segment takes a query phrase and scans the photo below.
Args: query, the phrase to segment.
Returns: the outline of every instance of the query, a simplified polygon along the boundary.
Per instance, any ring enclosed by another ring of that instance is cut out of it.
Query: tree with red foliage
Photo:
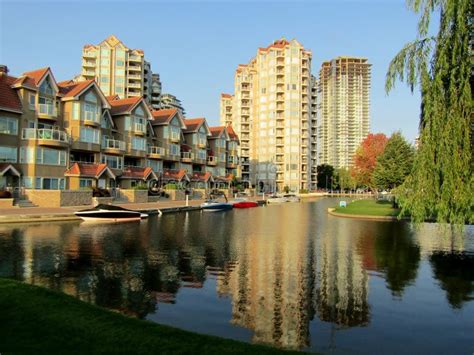
[[[354,164],[350,172],[357,182],[359,186],[366,186],[373,189],[372,182],[372,174],[376,165],[377,157],[381,155],[383,152],[388,139],[385,134],[381,133],[369,134],[362,142],[356,151],[354,159]]]

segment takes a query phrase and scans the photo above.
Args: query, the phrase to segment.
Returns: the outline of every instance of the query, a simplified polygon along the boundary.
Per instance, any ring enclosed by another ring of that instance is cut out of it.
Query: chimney
[[[2,74],[6,74],[4,75],[8,74],[8,69],[7,65],[0,64],[0,73]]]

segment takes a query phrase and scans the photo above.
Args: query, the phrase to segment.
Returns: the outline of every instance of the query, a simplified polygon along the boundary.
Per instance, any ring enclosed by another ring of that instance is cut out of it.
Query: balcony
[[[135,134],[136,135],[140,135],[142,136],[146,134],[146,128],[145,124],[141,123],[139,123],[135,122],[133,126],[134,129],[133,130]]]
[[[70,139],[67,133],[63,131],[55,129],[44,129],[26,128],[22,130],[22,139],[27,140],[33,139],[36,140],[38,145],[57,147],[67,147],[70,143]]]
[[[94,58],[95,60],[96,56],[96,53],[94,52],[85,52],[84,54],[83,52],[83,57],[86,58]]]
[[[142,57],[134,55],[130,55],[129,58],[129,62],[137,62],[141,63],[142,61]]]
[[[130,74],[129,76],[128,74],[128,78],[133,80],[133,79],[137,80],[141,80],[142,77],[139,75],[134,74]]]
[[[86,71],[82,71],[82,75],[87,77],[94,76],[95,76],[95,71],[85,70]]]
[[[197,146],[200,148],[205,148],[207,147],[207,143],[206,140],[199,140]]]
[[[216,166],[217,164],[217,158],[214,156],[208,156],[207,161],[207,165],[212,166]]]
[[[148,151],[147,149],[148,157],[150,158],[161,159],[166,153],[166,152],[165,148],[156,146],[148,146]]]
[[[181,161],[185,163],[191,163],[194,157],[194,154],[191,152],[181,152]]]
[[[96,62],[95,61],[91,61],[87,60],[89,61],[83,61],[82,63],[83,67],[91,68],[95,68],[96,64]]]
[[[126,150],[126,143],[123,141],[111,139],[105,139],[102,143],[102,149],[104,153],[119,154],[124,154]]]
[[[57,111],[56,107],[52,104],[38,104],[37,107],[36,111],[38,116],[38,118],[45,119],[49,119],[56,120],[57,116]]]
[[[226,166],[228,168],[236,168],[236,167],[238,163],[238,157],[236,156],[229,156]]]
[[[176,132],[171,132],[170,135],[170,140],[173,142],[179,142],[180,140],[180,135]]]
[[[142,96],[141,92],[139,91],[128,91],[128,96],[130,96],[137,97]]]
[[[141,88],[141,84],[140,83],[136,83],[128,82],[128,85],[126,85],[130,88],[136,88],[140,89]]]
[[[141,66],[137,65],[139,66],[130,66],[128,67],[128,71],[130,72],[134,71],[132,72],[141,72]]]

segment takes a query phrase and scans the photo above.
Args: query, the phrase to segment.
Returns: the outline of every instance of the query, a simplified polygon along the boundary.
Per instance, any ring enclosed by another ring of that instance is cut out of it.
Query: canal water
[[[286,348],[335,353],[431,353],[472,354],[474,350],[474,227],[468,227],[463,234],[454,235],[434,224],[425,224],[417,231],[405,222],[362,221],[329,216],[325,210],[338,202],[334,199],[315,200],[219,213],[194,212],[165,215],[136,223],[114,224],[89,224],[75,222],[12,226],[0,226],[0,275],[64,292],[81,300],[119,311],[132,316],[197,332]]]

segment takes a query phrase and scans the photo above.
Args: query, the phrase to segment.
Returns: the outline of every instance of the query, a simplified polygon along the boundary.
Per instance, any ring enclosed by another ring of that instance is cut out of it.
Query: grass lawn
[[[282,353],[282,351],[268,347],[248,344],[216,337],[201,335],[146,321],[127,317],[78,300],[68,295],[6,279],[0,279],[0,353],[118,353],[207,353],[252,353],[267,354]]]
[[[376,201],[371,199],[369,200],[359,200],[352,202],[346,201],[348,202],[347,207],[337,207],[335,212],[344,214],[357,215],[383,216],[398,216],[400,210],[392,208],[391,202],[385,201]]]

